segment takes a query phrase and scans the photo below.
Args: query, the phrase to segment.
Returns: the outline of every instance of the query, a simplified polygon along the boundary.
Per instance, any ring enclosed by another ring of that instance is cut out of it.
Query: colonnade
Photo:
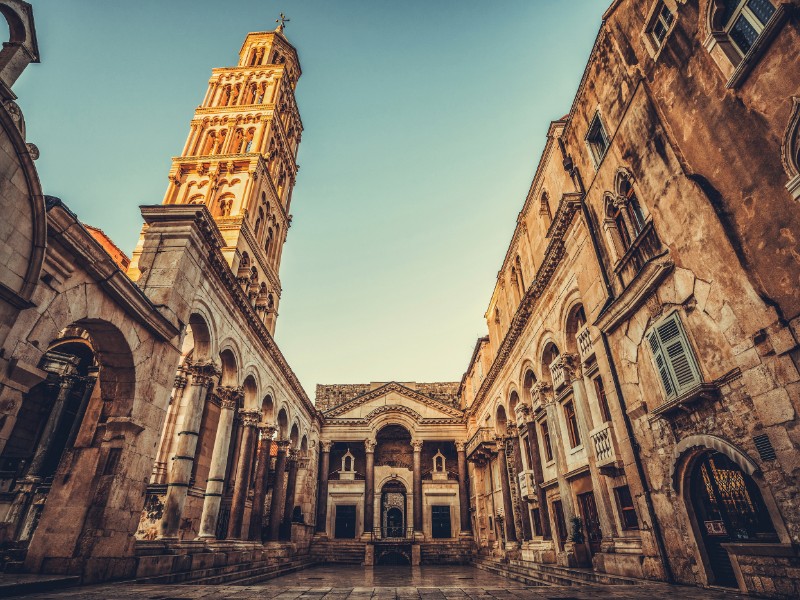
[[[374,456],[377,445],[376,439],[369,438],[363,441],[365,450],[364,499],[364,532],[369,533],[375,529],[374,501],[375,493],[375,461]],[[330,452],[335,442],[326,440],[320,442],[320,467],[319,474],[316,531],[320,533],[326,532],[327,528],[328,507],[327,503],[329,484]],[[411,444],[413,452],[412,465],[412,487],[413,529],[416,534],[423,534],[423,526],[422,458],[423,440],[412,439]],[[457,453],[459,496],[459,520],[461,533],[470,532],[468,477],[466,453],[466,444],[460,441],[455,443]]]
[[[291,443],[288,439],[277,440],[277,455],[274,473],[270,471],[270,452],[277,427],[273,424],[260,421],[262,411],[237,407],[241,405],[244,395],[242,387],[216,386],[213,392],[220,409],[204,496],[197,540],[209,541],[222,537],[233,540],[276,541],[280,539],[281,525],[291,521],[297,483],[299,451],[290,448]],[[204,403],[214,380],[220,373],[211,361],[204,363],[191,363],[184,366],[186,386],[176,389],[177,409],[165,425],[165,435],[177,432],[167,480],[167,490],[162,517],[158,526],[158,540],[177,541],[195,463]],[[238,450],[227,530],[220,536],[219,523],[229,462],[238,441]],[[264,533],[263,518],[270,474],[274,475],[269,524]],[[253,500],[249,520],[245,521],[246,506],[250,494]],[[237,412],[241,429],[237,440],[233,440]]]

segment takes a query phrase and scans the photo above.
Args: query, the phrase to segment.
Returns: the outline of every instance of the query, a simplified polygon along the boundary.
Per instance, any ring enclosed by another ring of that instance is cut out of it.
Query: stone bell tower
[[[290,205],[298,168],[296,156],[303,129],[293,91],[301,74],[297,52],[284,35],[284,26],[281,18],[275,31],[248,33],[240,52],[237,66],[213,69],[206,93],[191,122],[190,131],[181,155],[173,158],[164,204],[205,204],[215,220],[225,241],[223,252],[229,264],[270,331],[274,332],[280,293],[279,269],[283,245],[291,222]]]

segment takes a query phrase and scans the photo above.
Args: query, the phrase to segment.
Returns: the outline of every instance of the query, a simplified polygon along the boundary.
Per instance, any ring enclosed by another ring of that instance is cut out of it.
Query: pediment
[[[353,421],[368,422],[385,414],[395,412],[404,414],[421,423],[444,422],[461,422],[464,417],[463,411],[395,382],[391,382],[336,406],[324,412],[324,416],[327,421]]]

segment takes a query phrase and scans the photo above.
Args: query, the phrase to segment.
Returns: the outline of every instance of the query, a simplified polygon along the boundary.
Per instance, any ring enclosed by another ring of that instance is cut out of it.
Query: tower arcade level
[[[274,31],[249,33],[242,46],[236,67],[213,68],[207,90],[191,121],[189,134],[180,156],[173,158],[163,204],[201,204],[206,206],[214,218],[224,239],[223,254],[269,331],[274,334],[281,289],[279,271],[282,250],[291,221],[290,209],[292,192],[298,169],[296,158],[303,127],[293,92],[301,73],[297,52],[283,34],[283,26],[279,25]]]

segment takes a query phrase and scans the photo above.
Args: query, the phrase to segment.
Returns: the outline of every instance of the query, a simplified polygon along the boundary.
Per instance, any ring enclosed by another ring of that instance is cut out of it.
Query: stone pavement
[[[748,597],[734,592],[657,584],[629,586],[532,587],[470,567],[368,567],[342,565],[314,567],[260,584],[244,586],[142,585],[122,583],[80,587],[23,596],[27,599],[133,600],[226,599],[246,600],[267,599],[367,600],[371,598],[383,600],[422,600],[490,598],[546,600],[597,600],[602,598],[633,600],[724,600],[743,599]]]

